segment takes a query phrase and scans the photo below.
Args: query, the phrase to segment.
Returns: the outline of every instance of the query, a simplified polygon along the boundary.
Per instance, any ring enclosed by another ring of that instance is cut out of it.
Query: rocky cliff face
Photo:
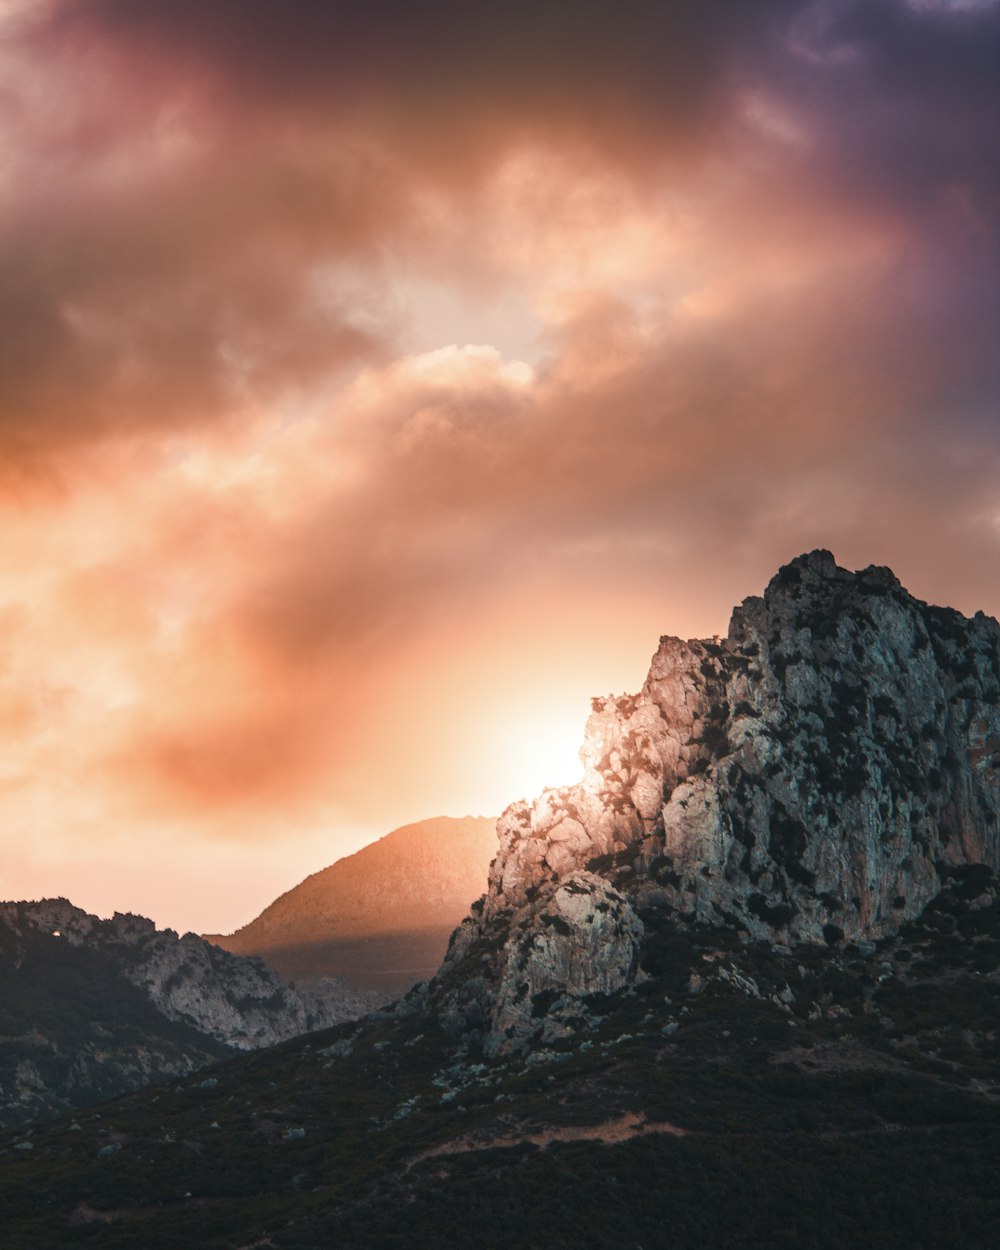
[[[363,1015],[384,999],[331,981],[305,990],[286,984],[258,960],[233,956],[194,936],[156,930],[152,922],[139,916],[118,914],[105,922],[61,899],[0,904],[0,1128],[117,1094],[169,1076],[183,1075],[235,1052],[264,1046]]]
[[[564,1033],[585,994],[612,992],[642,979],[643,909],[670,909],[678,918],[738,927],[750,941],[833,943],[878,939],[918,915],[939,892],[945,867],[976,863],[1000,867],[1000,627],[994,619],[929,606],[911,597],[888,569],[873,567],[854,573],[838,567],[829,551],[815,551],[781,568],[761,597],[748,598],[733,614],[727,637],[696,642],[663,637],[639,695],[595,700],[581,754],[586,770],[583,782],[509,807],[498,822],[499,852],[490,869],[487,893],[456,933],[434,991],[453,1026],[481,1028],[488,1054]]]

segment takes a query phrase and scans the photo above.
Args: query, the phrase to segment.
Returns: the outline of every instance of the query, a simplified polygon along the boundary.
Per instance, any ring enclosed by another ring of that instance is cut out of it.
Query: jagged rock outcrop
[[[296,1035],[359,1017],[385,999],[330,979],[325,985],[306,989],[287,984],[257,958],[231,955],[192,933],[180,936],[172,930],[158,930],[148,918],[118,912],[108,921],[89,914],[62,898],[36,902],[0,903],[0,918],[13,928],[29,926],[72,945],[86,945],[116,959],[125,977],[140,989],[158,1010],[170,1020],[183,1022],[232,1048],[243,1050],[274,1044]]]
[[[285,983],[259,960],[233,956],[193,935],[157,930],[150,919],[121,913],[104,921],[60,898],[36,902],[0,903],[0,1128],[89,1103],[166,1077],[185,1074],[241,1050],[249,1050],[364,1015],[385,998],[331,981],[305,990]]]
[[[584,870],[562,879],[541,908],[529,914],[504,965],[493,1014],[493,1029],[500,1036],[518,1033],[528,1004],[533,1018],[547,1017],[541,1028],[542,1041],[559,1035],[559,1025],[552,1026],[564,1009],[572,1010],[572,1000],[583,993],[611,993],[629,982],[637,970],[643,927],[627,900],[605,880]]]
[[[908,594],[888,568],[845,571],[827,551],[815,551],[780,569],[761,598],[750,597],[734,611],[727,637],[693,642],[663,637],[639,695],[594,700],[582,752],[584,781],[510,806],[498,822],[499,852],[491,867],[487,893],[456,933],[435,989],[447,1022],[482,1029],[487,1054],[518,1047],[531,1037],[555,1035],[582,995],[619,988],[641,977],[641,910],[668,907],[682,918],[736,926],[751,937],[784,943],[871,940],[918,915],[939,890],[944,866],[977,863],[1000,867],[1000,627],[994,619],[926,605]],[[588,895],[587,907],[564,916],[564,900],[578,887]]]

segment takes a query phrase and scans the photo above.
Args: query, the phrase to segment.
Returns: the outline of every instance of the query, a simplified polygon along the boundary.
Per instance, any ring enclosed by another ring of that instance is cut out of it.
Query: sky
[[[825,546],[847,567],[888,564],[914,595],[967,612],[1000,613],[1000,113],[996,82],[1000,6],[990,0],[722,0],[469,3],[391,0],[0,0],[0,898],[64,895],[100,914],[132,909],[179,930],[229,931],[300,879],[402,823],[438,814],[490,814],[546,785],[573,782],[590,696],[639,689],[659,636],[724,634],[731,608],[798,553]]]

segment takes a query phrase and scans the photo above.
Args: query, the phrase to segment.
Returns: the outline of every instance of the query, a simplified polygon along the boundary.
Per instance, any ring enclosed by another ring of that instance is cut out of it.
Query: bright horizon
[[[764,0],[760,3],[588,5],[570,16],[546,6],[391,5],[383,12],[327,1],[14,0],[0,6],[0,699],[0,898],[62,894],[97,914],[132,909],[174,929],[231,931],[304,877],[405,823],[433,815],[489,814],[570,777],[592,696],[637,691],[661,633],[700,638],[726,632],[730,609],[798,553],[826,546],[846,568],[887,564],[919,599],[1000,616],[1000,195],[995,62],[1000,10],[994,0]]]

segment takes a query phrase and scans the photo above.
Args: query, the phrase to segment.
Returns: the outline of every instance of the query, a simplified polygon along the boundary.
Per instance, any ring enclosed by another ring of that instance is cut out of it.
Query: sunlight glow
[[[506,784],[506,803],[522,798],[534,798],[544,789],[571,785],[582,779],[584,769],[578,755],[583,742],[583,724],[578,709],[545,710],[535,708],[526,710],[516,723],[502,723],[496,727],[492,755],[498,775]]]

